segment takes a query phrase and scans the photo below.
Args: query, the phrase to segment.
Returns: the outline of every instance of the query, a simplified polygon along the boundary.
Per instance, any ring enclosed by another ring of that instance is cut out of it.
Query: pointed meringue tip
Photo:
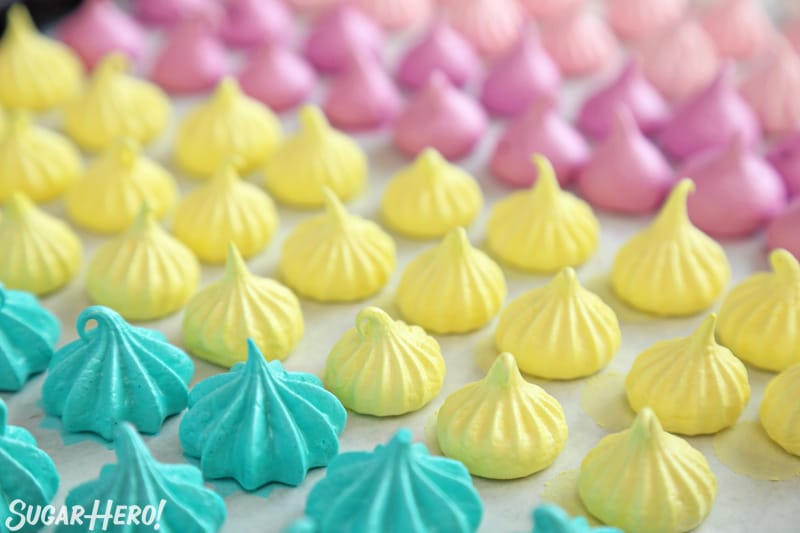
[[[631,427],[631,434],[634,438],[642,440],[648,440],[663,433],[663,429],[656,415],[651,408],[645,407],[640,410]]]
[[[716,344],[715,336],[715,332],[717,321],[717,313],[710,313],[701,323],[696,330],[692,333],[691,338],[702,347],[712,346]]]
[[[437,177],[441,168],[446,164],[446,162],[442,155],[434,148],[425,148],[416,159],[414,165],[416,171],[425,176],[431,178]]]
[[[250,272],[234,241],[230,241],[227,247],[227,251],[225,267],[225,277],[228,279],[239,279],[248,276]]]
[[[0,436],[3,436],[6,432],[8,416],[7,407],[6,403],[0,398]]]
[[[502,352],[496,359],[489,370],[485,379],[487,383],[502,387],[507,387],[513,385],[523,379],[520,373],[516,360],[513,355],[507,352]]]
[[[462,227],[456,227],[446,234],[442,242],[442,247],[447,251],[455,255],[463,253],[472,248],[471,247],[468,236],[464,228]]]
[[[20,36],[24,34],[31,33],[36,31],[36,27],[28,9],[22,3],[16,2],[12,4],[7,13],[7,25],[9,35],[13,37]]]
[[[247,360],[244,367],[250,369],[260,368],[261,366],[267,364],[261,351],[256,343],[253,339],[248,337],[247,341],[248,353]]]
[[[575,270],[570,267],[565,267],[556,274],[552,281],[555,287],[565,292],[573,290],[579,286],[579,282]]]
[[[113,144],[110,149],[112,156],[118,165],[129,170],[134,166],[140,155],[141,149],[139,142],[135,139],[128,137],[124,137]]]
[[[6,212],[9,218],[18,218],[31,211],[36,208],[28,196],[20,192],[14,192],[7,198],[5,206]]]
[[[641,70],[640,60],[635,56],[631,56],[623,66],[618,80],[624,83],[629,83],[639,77]]]
[[[302,130],[307,133],[316,137],[322,137],[329,131],[330,126],[323,112],[316,105],[305,105],[300,111],[299,113]]]
[[[240,97],[241,91],[237,80],[231,76],[225,76],[218,84],[215,89],[212,97],[214,102],[225,106],[230,105]]]
[[[378,332],[382,332],[391,327],[394,321],[386,312],[379,308],[374,306],[369,306],[359,312],[356,318],[356,330],[361,334],[362,338],[371,336]]]
[[[788,280],[796,281],[800,282],[800,264],[793,254],[785,249],[779,248],[774,250],[770,253],[769,260],[773,270],[776,274]]]
[[[152,458],[149,451],[136,430],[133,425],[127,422],[122,422],[117,425],[114,434],[114,449],[120,464],[128,464],[133,461]]]
[[[399,446],[405,448],[411,445],[413,441],[413,436],[411,431],[407,428],[400,428],[395,434],[389,444]]]
[[[616,138],[630,138],[639,134],[640,132],[633,114],[629,108],[623,104],[619,104],[614,108],[613,123],[613,133]]]
[[[140,231],[147,231],[154,227],[157,223],[155,216],[152,209],[147,201],[143,201],[137,214],[130,228],[133,232]]]
[[[334,191],[327,187],[323,187],[322,191],[324,199],[325,212],[327,216],[334,220],[338,224],[344,224],[350,216],[343,204]]]
[[[656,224],[661,224],[670,227],[679,226],[689,222],[687,207],[687,201],[688,197],[695,189],[695,184],[690,178],[682,178],[673,188],[659,214],[656,219]]]
[[[105,55],[95,69],[92,78],[105,80],[110,76],[118,75],[127,71],[128,70],[130,61],[127,55],[120,52],[112,52]]]
[[[237,169],[237,158],[231,157],[222,163],[212,177],[212,182],[222,185],[232,185],[237,183],[240,181],[241,177]]]
[[[532,194],[544,194],[553,195],[560,191],[561,189],[551,162],[546,156],[538,153],[532,155],[532,161],[537,170],[537,179],[531,189]]]

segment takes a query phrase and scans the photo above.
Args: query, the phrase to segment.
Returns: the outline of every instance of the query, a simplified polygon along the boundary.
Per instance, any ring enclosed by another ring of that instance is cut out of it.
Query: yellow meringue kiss
[[[687,214],[686,203],[688,194],[694,190],[693,181],[684,178],[675,186],[661,211],[653,223],[628,241],[618,252],[612,268],[611,281],[613,289],[619,298],[636,309],[652,314],[666,316],[679,316],[695,314],[707,308],[720,296],[730,277],[730,267],[724,251],[719,244],[692,225]]]
[[[445,364],[438,342],[421,328],[407,325],[401,321],[393,319],[378,307],[368,307],[357,314],[355,327],[347,330],[333,348],[327,359],[323,380],[326,388],[335,394],[345,407],[359,413],[377,416],[394,416],[416,411],[432,400],[440,391],[445,375]]]
[[[463,462],[473,475],[494,479],[513,479],[528,476],[549,466],[562,451],[569,433],[563,409],[557,400],[540,387],[523,380],[512,354],[502,353],[497,359],[484,379],[465,386],[448,397],[438,412],[436,430],[439,446],[445,455]]]
[[[151,142],[165,129],[170,118],[170,105],[167,97],[160,88],[151,83],[127,74],[128,66],[128,57],[120,53],[112,53],[105,57],[95,69],[89,82],[78,98],[66,106],[64,118],[64,129],[82,148],[89,150],[103,150],[122,137],[129,137],[143,144]]]
[[[433,332],[440,333],[462,333],[483,327],[498,313],[507,293],[506,283],[501,268],[483,252],[472,247],[463,228],[456,228],[447,234],[440,244],[421,253],[408,264],[403,274],[397,290],[396,300],[402,316],[407,320]]]
[[[192,249],[201,260],[212,263],[225,262],[229,243],[233,242],[244,257],[251,257],[264,248],[271,239],[278,224],[278,217],[273,202],[266,193],[254,185],[241,180],[233,164],[227,163],[220,168],[212,179],[187,195],[181,202],[175,214],[173,232],[179,239]]]
[[[547,285],[528,291],[511,302],[501,313],[496,335],[496,344],[500,351],[513,353],[520,368],[525,373],[549,379],[573,379],[590,375],[605,367],[619,347],[621,340],[620,328],[615,312],[597,296],[581,286],[573,269],[568,267],[563,270]]]
[[[194,292],[199,279],[200,272],[199,263],[191,251],[161,228],[153,215],[147,208],[143,208],[129,229],[105,243],[99,248],[90,262],[87,274],[87,292],[94,303],[110,307],[129,320],[153,320],[170,314],[180,309]]]
[[[345,302],[361,300],[376,293],[385,286],[394,270],[396,261],[394,240],[375,223],[348,213],[331,190],[323,189],[327,204],[325,213],[300,223],[285,240],[280,261],[280,269],[284,279],[291,288],[306,297],[323,302]]]
[[[721,343],[729,348],[742,360],[757,367],[773,371],[780,371],[800,362],[800,265],[791,253],[783,249],[778,249],[769,254],[773,272],[755,274],[731,290],[724,300],[719,312],[718,337]]]
[[[367,180],[367,160],[362,150],[354,140],[331,127],[320,110],[313,106],[305,106],[300,112],[301,129],[285,141],[267,163],[265,169],[265,183],[267,188],[280,202],[299,207],[319,207],[325,203],[323,188],[328,187],[342,200],[347,201],[362,191]]]
[[[6,30],[0,43],[0,104],[8,108],[22,108],[34,111],[43,111],[64,104],[79,91],[83,70],[82,66],[76,55],[66,46],[39,33],[34,25],[26,8],[21,4],[14,4],[8,9]]]
[[[716,343],[714,336],[716,315],[712,314],[707,317],[696,331],[688,337],[658,342],[637,357],[626,379],[626,387],[628,402],[635,411],[640,411],[646,406],[654,411],[666,431],[688,435],[711,434],[731,426],[736,422],[751,397],[746,367],[728,349]]]
[[[531,189],[514,193],[496,203],[491,213],[487,230],[487,241],[489,249],[495,256],[512,267],[526,271],[555,272],[567,266],[576,266],[585,262],[598,248],[600,226],[590,206],[582,200],[560,188],[551,164],[543,155],[533,155],[533,161],[538,169],[538,179]]]
[[[130,227],[140,210],[142,204],[146,203],[155,217],[162,217],[174,205],[177,195],[176,184],[168,171],[142,154],[137,143],[130,139],[121,139],[92,162],[83,176],[66,195],[67,212],[71,220],[80,227],[98,233],[118,233]]]
[[[427,148],[419,155],[414,163],[394,176],[389,182],[382,200],[382,215],[389,227],[401,234],[416,238],[432,238],[441,237],[454,228],[471,224],[481,211],[483,200],[480,188],[474,178],[457,166],[449,163],[434,148]]]
[[[302,336],[304,328],[303,318],[299,302],[291,290],[274,280],[258,277],[250,273],[235,245],[231,243],[229,247],[225,272],[222,278],[202,289],[190,299],[186,306],[183,324],[183,334],[186,347],[194,355],[221,366],[230,367],[239,362],[246,361],[248,353],[247,345],[248,339],[253,339],[266,360],[283,360],[288,356]]]
[[[638,415],[631,428],[605,437],[589,452],[582,462],[578,482],[579,496],[590,513],[607,524],[628,531],[640,533],[662,533],[685,532],[696,528],[710,512],[717,492],[717,481],[704,456],[683,439],[665,432],[651,409],[645,407]]]
[[[197,177],[205,178],[218,170],[223,163],[233,158],[238,171],[243,174],[249,173],[264,163],[276,149],[281,139],[281,124],[271,111],[259,102],[243,94],[234,78],[224,78],[208,100],[189,112],[180,125],[176,140],[175,155],[178,165],[185,171]]]
[[[760,418],[762,424],[768,436],[790,454],[800,456],[800,402],[798,398],[800,391],[800,364],[795,364],[782,372],[771,380],[766,389],[760,409]]]
[[[68,140],[56,133],[36,125],[27,113],[18,111],[11,114],[10,122],[0,134],[0,202],[6,199],[16,192],[24,194],[34,201],[39,202],[48,201],[61,195],[78,177],[81,171],[81,161],[79,152]]]
[[[7,288],[28,291],[40,296],[57,290],[73,279],[78,272],[82,262],[82,247],[79,239],[67,224],[37,208],[28,198],[15,192],[4,205],[3,215],[0,219],[0,280]]]

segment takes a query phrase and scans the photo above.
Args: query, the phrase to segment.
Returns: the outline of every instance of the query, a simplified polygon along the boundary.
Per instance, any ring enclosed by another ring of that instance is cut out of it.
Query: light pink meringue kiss
[[[534,183],[537,177],[536,169],[530,162],[532,154],[539,153],[545,156],[550,160],[560,183],[564,186],[571,181],[589,158],[589,146],[578,131],[562,118],[553,100],[543,97],[526,113],[508,124],[494,150],[490,164],[490,170],[497,179],[516,187],[529,187]]]
[[[770,225],[767,234],[767,244],[769,249],[782,248],[787,250],[800,260],[800,226],[800,199],[797,199],[782,213],[777,216]]]
[[[760,141],[761,135],[758,120],[750,107],[739,94],[733,83],[733,65],[725,65],[710,85],[678,107],[662,130],[660,136],[660,143],[667,153],[678,159],[684,159],[707,150],[727,146],[735,135],[739,135],[744,143],[749,146],[754,146]]]
[[[193,15],[182,22],[172,30],[156,58],[150,77],[156,83],[169,92],[175,94],[186,94],[207,91],[216,85],[228,72],[227,53],[217,37],[217,25],[213,15],[204,13]]]
[[[761,51],[775,31],[769,18],[761,4],[761,0],[719,0],[716,4],[712,5],[702,17],[702,25],[713,41],[720,55],[735,58],[742,58],[749,57]]]
[[[585,0],[521,0],[521,4],[527,13],[534,17],[541,18],[547,18],[564,12],[575,7],[584,5]]]
[[[542,41],[545,48],[560,67],[562,73],[568,76],[578,76],[595,72],[605,67],[613,58],[617,50],[617,42],[613,34],[602,19],[585,9],[575,8],[547,19],[547,23],[542,25]]]
[[[474,149],[487,127],[488,120],[482,108],[467,95],[451,85],[445,75],[435,71],[425,88],[414,95],[400,115],[395,124],[393,138],[395,146],[404,153],[414,156],[427,147],[435,148],[446,158],[452,160],[466,156]]]
[[[458,0],[447,4],[446,8],[448,19],[452,26],[468,39],[479,53],[488,56],[496,56],[505,53],[516,43],[521,33],[523,22],[523,16],[520,8],[516,0]]]
[[[196,13],[217,9],[216,0],[135,0],[133,4],[133,9],[135,16],[147,24],[163,26],[172,26]]]
[[[714,44],[697,21],[692,18],[686,17],[679,22],[658,33],[654,38],[644,43],[641,49],[640,61],[646,78],[669,100],[676,101],[686,99],[710,83],[718,69],[719,61]]]
[[[582,196],[596,207],[616,212],[635,214],[650,212],[658,208],[676,181],[672,169],[662,154],[640,131],[631,112],[626,108],[621,106],[616,110],[612,132],[604,141],[597,145],[578,178],[579,189]]]
[[[279,0],[225,0],[226,13],[220,29],[220,34],[224,42],[230,46],[244,48],[254,47],[269,43],[289,43],[292,37],[293,19],[287,7]]]
[[[583,132],[597,138],[605,137],[611,129],[618,108],[623,105],[632,115],[640,130],[647,134],[655,133],[669,118],[669,106],[658,92],[643,76],[638,62],[632,58],[623,68],[616,79],[587,98],[579,110],[578,124]]]
[[[742,94],[756,113],[765,133],[772,135],[779,135],[788,133],[800,125],[800,58],[787,41],[781,38],[774,49],[768,53],[766,59],[745,79],[740,88]]]
[[[354,59],[350,66],[331,81],[323,107],[326,115],[335,127],[347,130],[363,130],[379,127],[394,119],[400,111],[403,102],[399,92],[381,64],[370,54],[359,54]]]
[[[453,85],[461,87],[477,76],[480,71],[481,63],[479,58],[469,41],[444,22],[437,21],[429,29],[421,40],[411,46],[404,54],[400,62],[397,72],[397,78],[399,82],[410,88],[416,89],[425,85],[433,72],[438,70],[445,74]]]
[[[238,77],[242,90],[250,96],[262,102],[273,110],[282,111],[295,107],[306,100],[311,92],[316,81],[316,76],[313,70],[303,59],[284,46],[273,44],[266,44],[249,57]]]
[[[790,197],[800,196],[800,130],[797,130],[779,142],[770,149],[767,154],[767,159],[782,177],[787,187]],[[800,232],[800,226],[798,226],[798,232]]]
[[[607,16],[611,26],[618,36],[626,40],[638,40],[653,34],[676,22],[686,12],[687,0],[607,0]]]
[[[380,27],[367,16],[348,4],[334,7],[322,15],[315,23],[306,41],[304,49],[305,56],[318,70],[328,73],[336,73],[345,68],[352,60],[357,51],[367,51],[374,54],[377,59],[381,57],[384,40],[384,34]]]
[[[432,11],[432,0],[354,0],[355,5],[385,28],[389,30],[396,30],[424,23]]]
[[[135,20],[130,17],[111,0],[88,0],[62,23],[58,30],[58,37],[76,52],[88,68],[93,68],[108,52],[121,51],[135,61],[143,54],[145,34],[143,30]]]
[[[530,26],[517,46],[494,63],[483,85],[481,93],[481,101],[488,111],[499,115],[512,116],[527,111],[537,99],[543,96],[556,97],[561,87],[562,80],[558,67],[541,45],[536,28]]]
[[[677,175],[689,177],[695,181],[696,191],[688,198],[688,213],[693,223],[703,231],[714,237],[725,238],[742,238],[750,235],[764,226],[785,208],[787,200],[786,189],[780,177],[771,166],[747,147],[742,138],[737,136],[723,149],[703,153],[689,160],[679,171]]]

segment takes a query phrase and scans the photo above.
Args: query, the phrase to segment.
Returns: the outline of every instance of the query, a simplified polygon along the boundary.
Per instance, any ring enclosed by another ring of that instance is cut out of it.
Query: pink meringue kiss
[[[445,75],[434,71],[428,84],[411,99],[396,121],[393,136],[394,145],[404,153],[414,156],[427,147],[435,148],[446,158],[452,160],[461,158],[472,152],[487,127],[488,120],[482,108],[469,96],[452,86]]]
[[[545,48],[561,69],[562,73],[568,76],[576,76],[588,74],[599,70],[606,66],[613,58],[617,49],[617,43],[613,34],[602,19],[585,9],[574,8],[565,12],[547,19],[547,23],[542,26],[542,41]]]
[[[330,84],[323,108],[330,122],[337,128],[348,130],[363,130],[379,127],[393,120],[399,114],[403,101],[391,78],[387,74],[381,64],[370,54],[358,54],[347,69],[335,77]]]
[[[389,30],[396,30],[424,23],[432,12],[433,0],[355,0],[354,5],[378,22],[382,26]]]
[[[242,90],[250,96],[262,102],[273,110],[282,111],[295,107],[306,100],[311,92],[316,82],[316,76],[313,70],[303,59],[284,46],[271,44],[266,44],[249,57],[238,77]]]
[[[688,199],[688,212],[693,224],[713,237],[726,238],[736,238],[747,237],[765,225],[786,207],[787,193],[781,178],[770,165],[747,147],[742,138],[737,136],[725,148],[704,153],[694,157],[681,168],[677,175],[687,176],[694,180],[697,189]]]
[[[720,0],[709,8],[702,18],[702,25],[715,44],[719,54],[726,57],[739,58],[749,57],[762,50],[775,30],[767,14],[761,5],[761,0]]]
[[[787,187],[790,197],[800,196],[800,130],[797,130],[779,142],[768,151],[766,157],[769,162],[782,177]],[[800,226],[798,226],[798,232],[800,232]]]
[[[537,171],[530,163],[531,154],[540,153],[550,160],[561,185],[567,185],[582,168],[589,156],[589,146],[578,131],[562,118],[553,100],[544,96],[526,113],[508,124],[494,150],[490,164],[490,170],[497,179],[516,187],[530,187],[537,179]]]
[[[786,39],[780,39],[775,48],[768,53],[766,60],[745,79],[740,88],[741,93],[753,109],[757,116],[765,133],[772,135],[780,135],[788,133],[800,125],[800,59]]]
[[[675,101],[687,98],[710,83],[718,70],[719,62],[715,46],[698,22],[691,18],[686,18],[662,31],[642,46],[640,60],[645,76],[668,100]]]
[[[453,85],[461,87],[477,76],[481,68],[481,62],[469,41],[444,22],[436,21],[429,29],[422,39],[410,47],[404,54],[400,62],[397,73],[397,78],[399,82],[410,88],[416,89],[426,84],[432,73],[437,70],[445,74]]]
[[[230,46],[242,48],[256,47],[268,43],[273,43],[287,44],[291,41],[293,33],[293,18],[287,7],[279,0],[225,0],[225,7],[226,13],[221,25],[220,34],[223,41]]]
[[[58,30],[58,37],[79,55],[86,66],[91,69],[101,59],[110,52],[121,51],[135,61],[142,55],[145,43],[145,35],[143,29],[111,0],[88,0],[62,23]]]
[[[523,16],[520,8],[516,0],[458,0],[447,4],[446,9],[448,20],[452,25],[456,29],[470,41],[479,53],[488,56],[495,56],[500,55],[509,50],[517,41],[521,33],[523,22]]]
[[[216,36],[216,25],[211,15],[205,14],[196,14],[180,23],[176,28],[171,31],[163,47],[157,56],[149,78],[168,92],[175,94],[186,94],[206,91],[215,86],[228,72],[227,52]]]
[[[660,94],[643,76],[638,62],[632,58],[623,68],[616,79],[587,98],[579,110],[578,125],[583,132],[597,138],[605,137],[611,129],[619,106],[624,106],[632,115],[639,129],[646,134],[651,134],[660,128],[668,119],[670,112],[669,107]]]
[[[487,110],[498,115],[513,116],[528,110],[535,101],[543,95],[556,97],[561,87],[562,80],[558,67],[541,45],[535,28],[531,27],[523,36],[518,45],[494,63],[483,85],[481,93],[481,102]]]
[[[797,199],[782,213],[775,217],[768,228],[767,235],[767,244],[769,249],[782,248],[787,250],[800,260],[800,225],[800,199]]]
[[[684,159],[707,150],[727,146],[735,135],[739,135],[744,143],[749,146],[754,146],[760,141],[761,135],[758,120],[750,107],[739,94],[733,83],[733,65],[727,65],[721,69],[711,84],[681,105],[677,107],[672,116],[661,131],[659,142],[666,152],[675,158]]]
[[[533,17],[542,18],[546,18],[563,13],[571,9],[582,6],[586,0],[520,0],[524,10]]]
[[[591,156],[578,177],[580,194],[596,207],[616,212],[634,214],[651,212],[659,207],[675,182],[673,171],[661,152],[641,133],[631,112],[626,107],[618,107],[614,116],[613,128],[610,135],[595,147]]]
[[[328,73],[336,73],[345,68],[352,60],[356,52],[365,50],[374,54],[376,58],[381,56],[384,40],[384,34],[380,27],[368,17],[349,4],[337,6],[326,12],[316,21],[306,41],[304,49],[305,56],[318,70]]]
[[[607,0],[607,15],[610,25],[617,35],[626,40],[639,40],[655,33],[676,22],[686,12],[687,0]]]
[[[203,12],[209,9],[217,9],[215,0],[136,0],[133,3],[133,10],[136,17],[147,24],[163,26],[172,26],[196,13]]]

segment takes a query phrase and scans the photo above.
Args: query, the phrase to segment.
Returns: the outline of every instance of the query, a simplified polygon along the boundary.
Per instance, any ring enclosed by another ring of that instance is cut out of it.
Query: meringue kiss
[[[305,101],[315,85],[316,75],[309,65],[300,57],[283,45],[273,44],[266,44],[255,52],[247,59],[243,68],[238,77],[241,88],[248,95],[260,101],[272,109],[278,111],[286,110],[294,107]]]
[[[481,68],[480,60],[471,44],[455,30],[444,22],[439,21],[432,24],[420,41],[414,44],[405,51],[400,61],[397,73],[398,81],[409,88],[416,89],[423,86],[434,71],[438,70],[445,74],[453,85],[460,87],[477,76]]]
[[[305,43],[304,52],[307,59],[320,71],[328,73],[339,72],[348,65],[357,50],[372,52],[376,57],[380,57],[385,36],[379,26],[368,17],[351,5],[343,4],[332,8],[321,16],[314,24]]]
[[[542,28],[542,41],[546,49],[559,66],[563,74],[570,76],[577,76],[595,72],[603,68],[613,57],[617,48],[617,43],[613,34],[602,19],[579,5],[560,14],[548,19]]]

